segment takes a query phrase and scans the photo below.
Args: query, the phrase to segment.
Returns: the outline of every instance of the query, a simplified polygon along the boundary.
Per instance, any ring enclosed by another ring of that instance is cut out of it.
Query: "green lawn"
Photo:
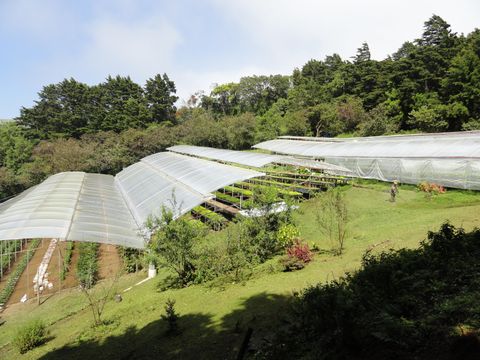
[[[429,230],[436,230],[446,219],[455,225],[470,229],[480,224],[480,193],[454,191],[429,199],[412,187],[401,187],[396,203],[389,202],[389,184],[363,182],[357,187],[348,187],[344,189],[351,217],[349,236],[343,256],[331,256],[326,253],[316,255],[315,260],[303,270],[290,273],[278,272],[278,259],[274,259],[256,269],[258,274],[244,284],[229,284],[222,289],[199,285],[177,290],[157,291],[158,279],[151,280],[124,293],[122,303],[108,303],[104,317],[109,323],[95,329],[91,328],[92,318],[83,296],[77,289],[53,296],[38,307],[33,303],[18,305],[7,310],[1,317],[7,322],[0,327],[0,358],[10,359],[19,358],[32,359],[36,358],[57,359],[147,358],[153,357],[188,359],[235,358],[247,327],[253,327],[252,346],[257,346],[268,333],[269,328],[278,326],[285,306],[293,292],[299,291],[306,286],[338,277],[357,268],[366,249],[375,245],[375,250],[417,246]],[[47,322],[50,332],[50,340],[44,345],[22,356],[18,355],[9,344],[18,326],[36,318],[42,318]],[[302,237],[309,242],[316,242],[320,248],[328,248],[329,244],[318,232],[315,222],[316,199],[303,203],[295,215]],[[166,323],[159,317],[164,313],[163,305],[168,297],[176,300],[176,309],[181,315],[179,323],[183,331],[181,335],[174,337],[165,336]],[[124,276],[120,281],[119,288],[123,289],[142,279],[143,274]],[[214,242],[225,234],[226,230],[209,237]]]

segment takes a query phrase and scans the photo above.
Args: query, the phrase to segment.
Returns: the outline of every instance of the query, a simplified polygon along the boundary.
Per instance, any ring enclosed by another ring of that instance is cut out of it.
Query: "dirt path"
[[[23,295],[27,294],[28,299],[29,299],[35,296],[33,288],[33,279],[41,262],[50,242],[50,239],[42,239],[38,247],[18,281],[16,286],[11,296],[6,305],[11,305],[11,304],[19,302]]]
[[[100,244],[98,261],[99,267],[98,275],[100,280],[113,277],[121,271],[123,264],[123,262],[120,256],[116,247],[112,245],[104,244]]]

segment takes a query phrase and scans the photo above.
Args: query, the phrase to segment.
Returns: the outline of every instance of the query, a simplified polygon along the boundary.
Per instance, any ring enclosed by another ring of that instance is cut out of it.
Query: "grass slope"
[[[454,191],[429,199],[412,187],[402,187],[396,203],[389,203],[389,185],[363,181],[359,187],[346,187],[345,191],[351,216],[350,235],[344,255],[335,257],[327,254],[317,254],[314,261],[301,271],[289,273],[277,272],[277,258],[261,266],[255,277],[244,284],[229,284],[225,289],[211,288],[199,285],[183,289],[160,292],[156,290],[159,279],[151,280],[124,293],[122,303],[108,303],[104,317],[109,324],[96,329],[91,328],[92,318],[83,296],[76,289],[56,295],[39,307],[32,303],[18,305],[7,310],[2,316],[7,322],[0,328],[0,358],[50,359],[63,358],[76,359],[139,358],[159,357],[185,359],[235,358],[247,327],[251,326],[254,330],[251,344],[255,346],[272,327],[276,326],[290,295],[306,286],[341,276],[346,271],[356,269],[365,250],[373,246],[379,250],[387,248],[415,247],[425,237],[428,230],[437,230],[442,223],[447,220],[468,230],[480,224],[480,193]],[[41,318],[49,325],[51,339],[44,345],[20,357],[11,346],[10,342],[17,328],[32,319]],[[303,203],[296,216],[302,237],[308,241],[314,241],[322,248],[329,248],[329,243],[318,233],[315,222],[316,199]],[[160,319],[165,302],[169,298],[176,299],[176,310],[181,316],[179,324],[183,331],[178,337],[165,337],[166,323]],[[123,277],[118,285],[120,289],[126,288],[145,275],[137,274]],[[210,236],[223,237],[225,231]]]

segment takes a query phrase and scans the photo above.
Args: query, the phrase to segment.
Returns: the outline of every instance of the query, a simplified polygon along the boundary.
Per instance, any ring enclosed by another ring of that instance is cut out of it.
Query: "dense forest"
[[[124,76],[108,77],[103,83],[92,86],[70,79],[43,87],[33,107],[21,109],[15,122],[0,124],[0,200],[9,197],[57,172],[73,170],[114,174],[144,156],[177,143],[182,143],[244,150],[257,142],[284,134],[326,136],[366,136],[397,133],[455,131],[480,129],[480,30],[476,29],[467,35],[454,33],[447,22],[434,14],[425,24],[420,38],[404,43],[395,53],[381,61],[371,60],[368,43],[364,43],[350,60],[343,59],[335,53],[322,60],[311,60],[288,76],[268,75],[242,77],[239,82],[218,85],[208,95],[201,92],[192,95],[185,105],[178,109],[175,83],[165,74],[148,79],[143,86]]]

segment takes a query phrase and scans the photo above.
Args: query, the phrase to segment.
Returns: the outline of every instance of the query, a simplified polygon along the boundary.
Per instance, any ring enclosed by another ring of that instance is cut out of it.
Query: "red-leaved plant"
[[[305,263],[307,263],[311,261],[313,257],[313,253],[311,251],[307,243],[302,243],[299,239],[295,239],[293,245],[288,248],[287,249],[287,256],[290,258],[294,258],[301,261]]]

